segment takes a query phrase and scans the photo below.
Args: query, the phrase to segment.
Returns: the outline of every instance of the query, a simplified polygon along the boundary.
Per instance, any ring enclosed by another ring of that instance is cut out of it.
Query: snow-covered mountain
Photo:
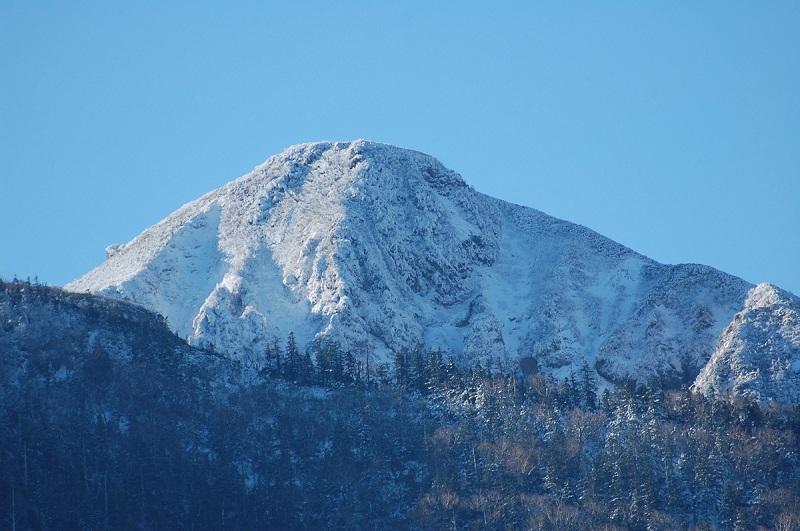
[[[717,349],[694,383],[693,389],[707,395],[716,396],[732,393],[739,396],[748,395],[760,401],[771,399],[787,404],[800,404],[800,298],[769,284],[760,284],[751,290],[744,304],[743,310],[737,314],[722,335]]]
[[[348,143],[316,143],[293,146],[237,180],[186,205],[127,244],[109,247],[107,262],[66,286],[69,291],[87,291],[134,302],[164,315],[172,328],[193,345],[210,346],[235,358],[261,354],[275,338],[283,341],[291,331],[305,346],[317,338],[331,338],[358,355],[387,361],[395,350],[416,346],[441,347],[465,364],[490,358],[508,366],[533,356],[541,369],[562,377],[585,360],[610,382],[629,378],[642,383],[659,377],[672,384],[691,383],[711,356],[723,331],[741,308],[752,285],[736,277],[702,265],[664,266],[584,227],[478,193],[459,176],[428,155],[364,140]]]

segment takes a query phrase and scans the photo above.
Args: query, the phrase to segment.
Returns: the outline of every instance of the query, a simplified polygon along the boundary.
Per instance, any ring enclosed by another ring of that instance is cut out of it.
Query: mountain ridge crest
[[[439,347],[464,364],[488,361],[511,368],[523,357],[533,356],[544,370],[560,378],[585,361],[609,383],[630,379],[642,383],[665,377],[676,385],[693,379],[707,363],[723,331],[741,309],[753,285],[705,265],[663,265],[585,227],[476,192],[463,178],[428,154],[360,139],[352,142],[319,142],[293,145],[246,174],[188,204],[116,250],[105,263],[65,287],[74,291],[88,291],[135,302],[166,316],[173,329],[192,344],[212,347],[234,357],[262,353],[272,339],[293,332],[304,346],[325,337],[380,363],[405,346]]]

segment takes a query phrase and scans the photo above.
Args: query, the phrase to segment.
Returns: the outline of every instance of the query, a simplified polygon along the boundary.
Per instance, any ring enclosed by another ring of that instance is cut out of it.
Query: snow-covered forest
[[[513,368],[492,363],[461,367],[435,350],[400,349],[389,364],[371,365],[369,356],[344,351],[334,343],[320,343],[303,352],[291,337],[275,339],[262,357],[236,361],[189,347],[171,332],[163,318],[123,302],[19,281],[0,283],[0,450],[0,526],[7,529],[356,528],[455,529],[796,529],[800,524],[800,407],[731,397],[710,399],[688,391],[630,385],[599,392],[592,371],[578,365],[563,381],[541,373],[532,361]]]

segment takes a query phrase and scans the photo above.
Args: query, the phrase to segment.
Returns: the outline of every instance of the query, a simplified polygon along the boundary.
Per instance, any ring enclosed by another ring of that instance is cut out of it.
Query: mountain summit
[[[248,174],[188,204],[126,244],[109,247],[107,262],[66,286],[71,291],[87,291],[130,301],[163,314],[174,331],[192,344],[211,347],[232,357],[260,356],[277,339],[283,342],[290,332],[302,346],[319,339],[334,340],[357,355],[387,362],[401,348],[441,348],[462,364],[495,363],[508,368],[529,357],[539,369],[562,377],[586,363],[609,382],[665,380],[673,386],[692,382],[714,352],[721,334],[744,304],[752,284],[704,265],[662,265],[586,228],[478,193],[430,155],[359,139],[349,143],[322,142],[295,146],[269,159]]]
[[[695,381],[694,390],[710,396],[730,394],[747,395],[762,401],[770,399],[789,404],[800,404],[800,299],[777,287],[764,283],[753,288],[746,299],[743,310],[737,314],[722,335],[718,347]]]

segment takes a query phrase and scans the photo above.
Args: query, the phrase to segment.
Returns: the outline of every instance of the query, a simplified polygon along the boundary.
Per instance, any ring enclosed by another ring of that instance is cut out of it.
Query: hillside
[[[192,345],[211,347],[235,359],[258,357],[292,332],[303,349],[320,339],[333,340],[371,366],[387,362],[402,348],[441,348],[464,368],[479,362],[512,369],[524,358],[534,358],[541,369],[561,379],[586,362],[606,383],[664,381],[675,387],[692,382],[710,357],[722,332],[741,308],[751,285],[740,279],[703,265],[662,265],[584,227],[477,193],[460,176],[426,154],[366,141],[346,143],[318,143],[295,146],[271,158],[250,173],[190,203],[125,245],[110,247],[107,262],[66,286],[69,291],[94,293],[133,302],[165,316],[171,328]]]
[[[560,382],[540,374],[491,374],[484,369],[462,370],[434,355],[419,358],[416,350],[384,377],[331,379],[328,368],[310,359],[301,386],[290,381],[291,342],[281,352],[281,371],[255,371],[223,357],[189,347],[166,328],[163,318],[120,301],[25,283],[0,281],[0,507],[0,526],[6,529],[169,529],[192,528],[259,529],[692,529],[792,529],[800,523],[800,469],[797,457],[800,409],[733,397],[705,398],[702,394],[626,387],[596,395],[590,370]]]
[[[752,397],[760,401],[774,400],[786,404],[800,404],[800,300],[790,293],[768,284],[761,284],[751,290],[741,312],[737,313],[732,322],[723,333],[718,346],[708,363],[695,381],[693,390],[710,396],[723,396],[729,394]]]

